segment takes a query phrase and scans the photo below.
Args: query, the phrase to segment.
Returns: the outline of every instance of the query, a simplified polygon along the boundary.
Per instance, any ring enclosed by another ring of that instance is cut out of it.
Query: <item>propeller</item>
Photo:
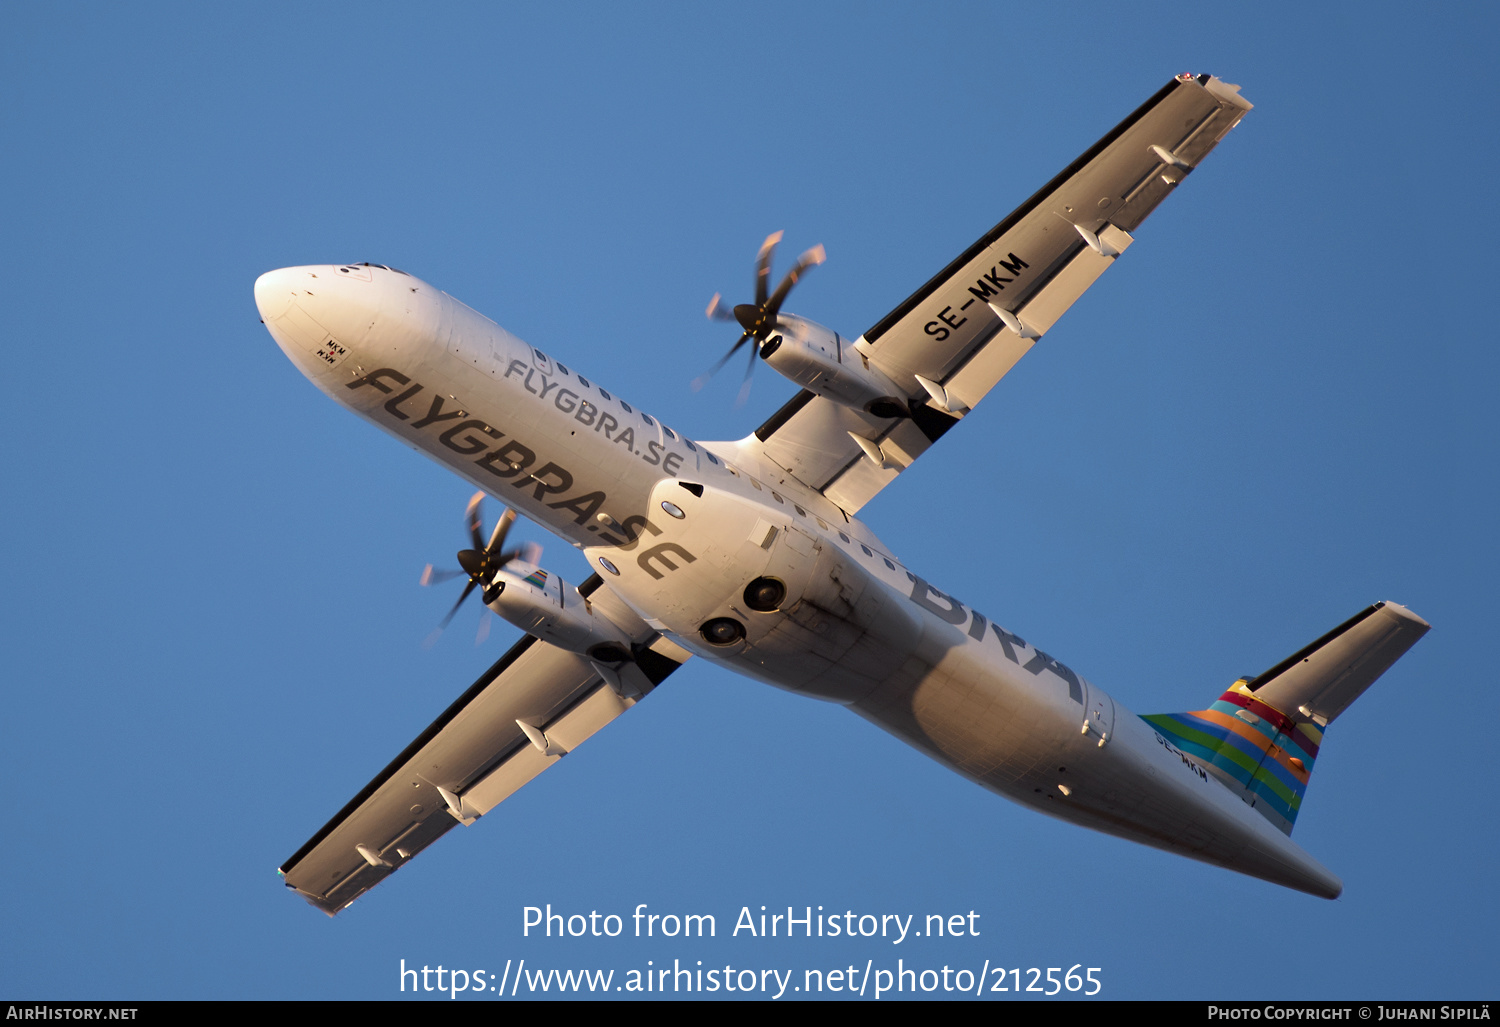
[[[452,620],[464,602],[476,588],[488,589],[496,573],[519,556],[531,563],[540,558],[540,548],[531,542],[510,550],[504,550],[504,544],[516,517],[515,511],[507,507],[499,518],[486,543],[482,533],[483,522],[481,506],[484,493],[478,492],[469,500],[465,516],[472,547],[458,551],[456,558],[462,570],[439,570],[428,564],[421,575],[420,585],[428,586],[466,576],[468,580],[460,596],[438,626],[423,644],[430,647]],[[488,618],[481,621],[480,634],[476,642],[482,641],[488,633]]]
[[[826,261],[825,248],[820,244],[803,253],[773,292],[769,290],[771,258],[784,233],[778,231],[768,236],[762,245],[756,258],[755,302],[727,307],[719,293],[715,293],[705,313],[711,320],[739,322],[743,333],[725,355],[709,370],[693,382],[694,391],[698,390],[748,342],[754,340],[738,402],[742,404],[747,395],[755,357],[777,328],[779,311],[791,289],[808,270]]]

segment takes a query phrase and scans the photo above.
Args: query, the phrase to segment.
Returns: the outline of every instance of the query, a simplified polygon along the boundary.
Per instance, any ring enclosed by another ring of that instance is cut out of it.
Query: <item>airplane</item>
[[[840,704],[975,783],[1038,812],[1328,899],[1341,894],[1342,882],[1290,838],[1327,727],[1430,628],[1426,621],[1394,602],[1376,602],[1261,674],[1238,680],[1202,710],[1139,716],[1082,674],[919,576],[858,518],[861,509],[961,421],[1128,247],[1140,225],[1252,108],[1236,87],[1208,75],[1178,75],[1058,175],[857,339],[780,310],[794,284],[825,257],[820,246],[803,254],[774,291],[769,286],[777,232],[757,256],[753,302],[729,306],[716,294],[707,314],[743,330],[720,366],[742,350],[802,387],[795,397],[743,440],[699,442],[420,279],[378,263],[274,269],[255,281],[255,300],[267,330],[296,368],[336,402],[441,463],[479,490],[466,513],[469,546],[457,555],[466,584],[447,619],[472,595],[526,634],[279,869],[286,886],[332,917],[458,824],[469,826],[698,657],[795,693]],[[539,565],[535,548],[506,546],[517,511],[582,551],[594,573],[576,586]],[[487,495],[507,508],[487,534],[481,499]]]

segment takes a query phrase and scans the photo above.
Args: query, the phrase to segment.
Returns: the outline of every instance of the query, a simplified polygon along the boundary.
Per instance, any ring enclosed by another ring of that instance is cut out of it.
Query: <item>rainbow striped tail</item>
[[[1398,604],[1382,602],[1368,608],[1257,677],[1240,679],[1206,710],[1142,716],[1166,741],[1191,757],[1286,834],[1290,835],[1327,727],[1431,628],[1427,622]]]

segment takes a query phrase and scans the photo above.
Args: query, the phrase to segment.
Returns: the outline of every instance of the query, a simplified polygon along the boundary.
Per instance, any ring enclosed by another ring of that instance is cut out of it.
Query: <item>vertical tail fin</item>
[[[1430,628],[1429,623],[1397,604],[1385,602],[1373,605],[1255,678],[1241,678],[1206,710],[1143,717],[1165,740],[1203,763],[1206,769],[1289,836],[1323,740],[1323,731]]]

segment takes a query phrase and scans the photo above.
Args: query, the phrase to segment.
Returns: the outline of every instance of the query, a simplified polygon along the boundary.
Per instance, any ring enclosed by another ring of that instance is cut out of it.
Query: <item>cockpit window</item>
[[[349,266],[360,266],[378,268],[411,277],[407,272],[385,265],[368,262],[360,262]]]

